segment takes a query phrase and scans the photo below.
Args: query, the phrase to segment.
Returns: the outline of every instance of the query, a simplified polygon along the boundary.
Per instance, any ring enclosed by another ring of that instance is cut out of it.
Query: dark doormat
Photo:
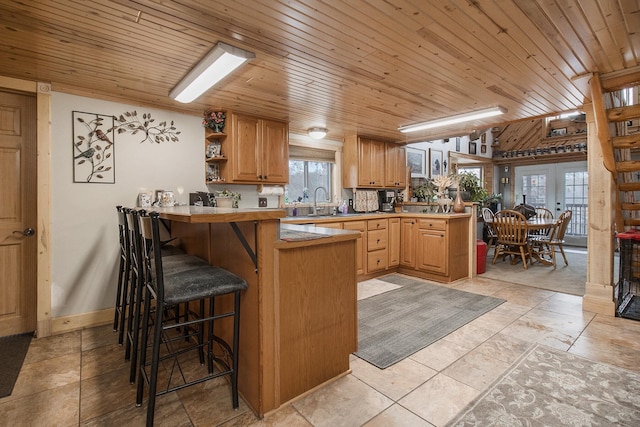
[[[23,363],[33,335],[33,331],[29,333],[0,337],[0,398],[11,395],[14,386]]]

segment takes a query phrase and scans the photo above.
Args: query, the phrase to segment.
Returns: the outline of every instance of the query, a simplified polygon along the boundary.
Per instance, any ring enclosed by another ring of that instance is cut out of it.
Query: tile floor
[[[350,359],[352,373],[262,420],[257,420],[244,403],[235,411],[231,409],[228,385],[224,380],[212,381],[163,396],[158,399],[155,421],[158,426],[443,426],[504,372],[532,343],[540,343],[592,359],[640,372],[640,322],[585,312],[581,310],[581,298],[520,285],[485,279],[480,277],[451,284],[457,289],[504,298],[507,302],[419,352],[385,370],[381,370],[354,356]],[[41,339],[33,340],[12,396],[0,399],[0,424],[16,426],[136,426],[144,424],[145,410],[135,406],[135,386],[128,383],[128,364],[123,359],[123,349],[116,344],[116,336],[109,325]],[[389,290],[389,283],[374,279],[358,285],[363,295]]]

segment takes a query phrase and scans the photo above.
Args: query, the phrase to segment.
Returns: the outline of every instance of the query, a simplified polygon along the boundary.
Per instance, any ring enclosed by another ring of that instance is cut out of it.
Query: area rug
[[[33,335],[33,331],[29,333],[0,337],[0,398],[8,396],[11,394],[21,368]]]
[[[473,402],[449,426],[541,426],[608,426],[612,425],[629,426],[640,426],[640,374],[593,361],[542,345],[536,345],[517,362],[509,371]]]
[[[477,276],[483,278],[489,278],[558,292],[575,295],[584,296],[585,290],[587,267],[587,254],[583,251],[576,251],[564,248],[569,264],[565,265],[561,254],[557,254],[556,262],[558,267],[554,270],[552,266],[547,266],[536,262],[529,264],[527,270],[523,269],[522,262],[512,265],[508,259],[504,261],[497,259],[496,264],[492,264],[494,253],[492,249],[487,256],[485,273]]]
[[[429,283],[421,280],[393,274],[379,279],[402,286],[401,288],[393,290],[358,301],[358,350],[355,355],[380,368],[384,369],[400,361],[459,328],[479,316],[502,304],[504,300],[487,296],[479,295]]]

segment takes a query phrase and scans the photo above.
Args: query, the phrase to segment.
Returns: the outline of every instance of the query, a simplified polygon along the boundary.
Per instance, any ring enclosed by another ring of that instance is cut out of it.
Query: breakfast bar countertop
[[[225,208],[192,206],[177,206],[173,207],[157,207],[147,208],[148,211],[155,211],[160,213],[161,218],[178,222],[193,223],[218,223],[233,222],[256,221],[279,219],[286,217],[286,210],[278,208]]]

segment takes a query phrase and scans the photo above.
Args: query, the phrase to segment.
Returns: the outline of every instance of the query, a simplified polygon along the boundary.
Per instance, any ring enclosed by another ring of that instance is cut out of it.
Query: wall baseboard
[[[114,308],[111,308],[98,311],[56,318],[52,319],[51,330],[52,334],[59,334],[73,331],[112,323],[114,318]]]

